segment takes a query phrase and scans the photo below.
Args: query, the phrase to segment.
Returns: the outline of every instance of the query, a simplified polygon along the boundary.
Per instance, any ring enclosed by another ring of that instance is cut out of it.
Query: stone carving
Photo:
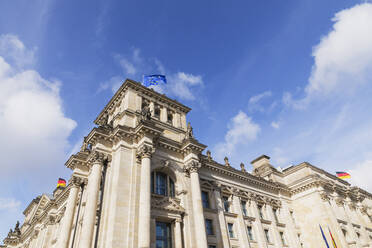
[[[77,187],[83,185],[81,184],[86,184],[87,179],[82,178],[77,176],[72,176],[69,182],[71,185],[72,183],[72,185]]]
[[[323,201],[329,201],[330,199],[329,193],[328,195],[326,192],[322,192],[321,191],[320,196]]]
[[[178,213],[180,214],[185,212],[185,210],[180,204],[181,201],[178,199],[177,198],[165,197],[158,198],[152,197],[151,202],[151,206],[152,208],[161,210],[166,211]]]
[[[141,163],[142,158],[151,158],[152,154],[155,152],[155,148],[149,145],[145,144],[143,145],[137,149],[137,162]]]
[[[344,199],[340,198],[342,197],[338,197],[334,199],[336,200],[335,201],[338,206],[343,206],[344,204]]]
[[[198,172],[198,171],[201,166],[202,165],[198,162],[194,160],[190,162],[185,165],[184,170],[187,174],[192,174],[190,173]]]
[[[225,157],[224,159],[225,163],[225,167],[226,166],[230,167],[229,161],[227,157]]]
[[[186,134],[186,139],[194,138],[193,129],[191,126],[190,122],[188,122]]]
[[[240,164],[241,170],[242,172],[246,172],[246,171],[244,163],[242,163]]]

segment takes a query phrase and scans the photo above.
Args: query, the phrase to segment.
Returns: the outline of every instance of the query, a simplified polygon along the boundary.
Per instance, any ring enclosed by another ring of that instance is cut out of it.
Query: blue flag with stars
[[[163,75],[145,75],[143,79],[143,85],[147,87],[154,85],[158,85],[162,83],[166,84],[166,77]]]

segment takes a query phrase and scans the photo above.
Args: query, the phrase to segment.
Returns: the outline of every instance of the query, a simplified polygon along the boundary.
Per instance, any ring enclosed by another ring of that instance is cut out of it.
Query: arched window
[[[174,197],[175,195],[175,187],[174,182],[171,177],[170,178],[167,174],[160,172],[152,172],[151,177],[151,189],[152,193],[160,195]]]

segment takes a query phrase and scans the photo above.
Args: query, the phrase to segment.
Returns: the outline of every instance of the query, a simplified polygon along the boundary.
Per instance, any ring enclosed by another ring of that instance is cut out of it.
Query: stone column
[[[333,227],[333,228],[332,232],[336,242],[337,242],[337,239],[341,244],[337,243],[342,247],[348,247],[348,245],[345,237],[344,236],[336,217],[331,206],[330,199],[331,201],[330,195],[325,192],[320,192],[320,196],[323,201],[328,216],[331,221],[331,227]]]
[[[191,183],[192,202],[193,206],[194,223],[195,227],[195,231],[196,243],[198,244],[198,248],[207,248],[207,240],[205,228],[205,222],[201,195],[200,184],[198,170],[201,166],[199,162],[193,160],[186,165],[186,169],[190,175]]]
[[[69,186],[70,188],[69,195],[67,199],[66,208],[64,215],[64,217],[62,220],[62,225],[59,237],[57,243],[57,248],[67,248],[69,243],[69,239],[71,235],[71,229],[74,217],[76,203],[79,189],[79,178],[73,176],[71,179]]]
[[[140,147],[137,156],[141,161],[141,165],[140,198],[139,207],[140,205],[139,214],[139,221],[138,240],[140,248],[149,248],[151,241],[150,229],[151,211],[151,156],[154,151],[153,147],[145,144]]]
[[[278,230],[276,221],[273,210],[271,205],[267,204],[266,203],[266,207],[268,215],[269,215],[272,222],[272,226],[273,234],[276,245],[276,247],[283,247],[282,241],[280,236],[279,234],[279,230]]]
[[[94,229],[96,220],[97,208],[97,204],[100,186],[101,178],[101,174],[104,158],[104,154],[96,151],[93,151],[89,159],[89,164],[91,164],[90,173],[88,177],[88,181],[86,193],[87,197],[81,233],[81,239],[79,247],[86,248],[90,248],[94,240]]]
[[[247,227],[244,220],[241,207],[241,202],[239,197],[237,194],[240,192],[236,191],[235,191],[233,195],[233,204],[235,213],[238,214],[238,232],[240,244],[241,247],[250,247],[249,244],[247,232]]]
[[[357,212],[357,216],[359,220],[361,225],[361,229],[362,235],[363,236],[362,241],[363,241],[362,246],[366,244],[368,244],[369,239],[369,235],[366,230],[365,227],[367,226],[364,220],[362,215],[363,215],[361,211],[362,205],[362,204],[360,201],[357,205],[356,212]]]
[[[181,219],[176,219],[175,222],[174,239],[175,237],[175,248],[182,248],[182,239],[181,222],[182,222]]]
[[[257,226],[258,233],[257,234],[257,240],[259,244],[258,246],[261,247],[268,247],[268,245],[266,239],[261,221],[260,215],[258,209],[257,204],[254,200],[250,201],[252,205],[254,216],[256,220],[255,222]]]
[[[214,190],[215,199],[218,212],[218,217],[220,225],[219,224],[221,231],[221,235],[223,247],[230,247],[228,234],[227,230],[227,226],[224,214],[224,209],[221,197],[220,188],[221,187],[215,187]]]
[[[352,224],[353,220],[352,218],[352,214],[351,210],[349,206],[352,204],[353,204],[350,198],[348,197],[347,196],[346,201],[344,204],[345,211],[348,222],[348,228],[350,231],[351,237],[352,235],[353,240],[355,240],[358,247],[362,247],[361,241],[359,239]]]

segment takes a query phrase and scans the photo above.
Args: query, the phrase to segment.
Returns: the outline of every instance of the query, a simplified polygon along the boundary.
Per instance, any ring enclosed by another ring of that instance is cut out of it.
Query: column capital
[[[137,155],[136,153],[137,159],[141,160],[143,158],[151,158],[152,154],[155,152],[155,148],[151,145],[147,144],[144,144],[137,148]]]
[[[90,166],[95,163],[97,163],[104,164],[102,163],[106,160],[108,160],[108,156],[105,153],[97,151],[92,151],[89,156],[87,162],[88,160],[88,165],[90,165]]]
[[[201,167],[201,163],[199,161],[193,160],[185,164],[184,169],[184,171],[188,174],[195,173],[199,172],[198,171]]]
[[[326,192],[324,190],[323,192],[319,192],[321,193],[319,194],[322,200],[325,201],[330,201],[331,199],[330,195]]]
[[[69,185],[70,183],[72,187],[78,187],[82,185],[83,184],[87,184],[87,180],[88,179],[77,176],[72,176],[69,181]]]

